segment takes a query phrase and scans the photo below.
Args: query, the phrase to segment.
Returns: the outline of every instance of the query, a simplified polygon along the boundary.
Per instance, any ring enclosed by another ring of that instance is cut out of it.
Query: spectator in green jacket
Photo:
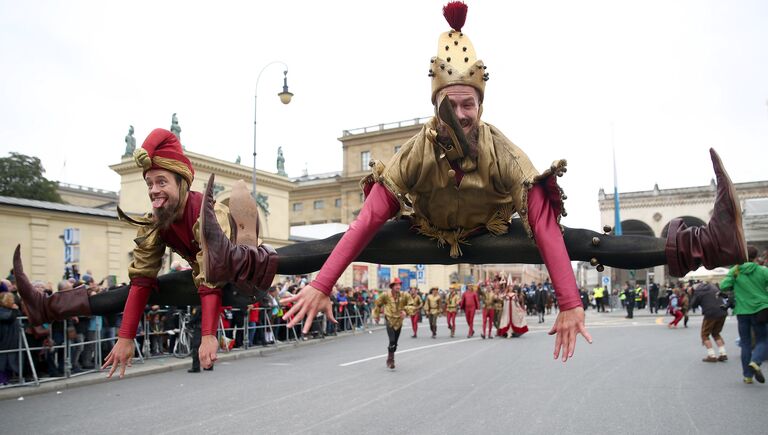
[[[750,384],[753,378],[762,384],[766,381],[760,367],[765,358],[768,345],[768,293],[768,269],[755,263],[758,252],[754,246],[749,246],[747,252],[748,262],[733,267],[721,284],[721,289],[725,291],[732,290],[735,303],[735,307],[732,313],[737,314],[744,382]],[[754,330],[755,343],[752,342],[752,334]]]

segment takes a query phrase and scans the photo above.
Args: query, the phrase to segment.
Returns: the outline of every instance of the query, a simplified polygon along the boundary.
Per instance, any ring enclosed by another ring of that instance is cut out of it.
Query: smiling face
[[[180,202],[180,190],[179,182],[176,175],[172,172],[164,169],[152,169],[146,172],[145,177],[149,197],[152,205],[153,215],[159,225],[166,228],[174,221],[177,216]]]
[[[465,134],[469,136],[471,131],[476,128],[479,121],[479,115],[480,109],[478,92],[475,88],[465,85],[455,85],[447,87],[440,91],[439,101],[446,97],[454,109],[458,120]]]

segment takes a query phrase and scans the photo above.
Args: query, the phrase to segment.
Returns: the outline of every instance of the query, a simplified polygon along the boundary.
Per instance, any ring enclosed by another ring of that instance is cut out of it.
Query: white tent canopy
[[[712,270],[709,270],[702,266],[697,269],[697,270],[689,272],[683,278],[687,280],[689,279],[700,280],[715,280],[719,281],[723,279],[727,274],[729,270],[728,268],[718,267]]]

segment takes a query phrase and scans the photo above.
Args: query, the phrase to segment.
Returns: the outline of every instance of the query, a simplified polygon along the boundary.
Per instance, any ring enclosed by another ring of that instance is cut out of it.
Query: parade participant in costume
[[[417,338],[418,322],[419,324],[421,314],[421,310],[423,303],[417,287],[412,287],[409,293],[415,304],[415,308],[413,314],[409,316],[411,321],[412,329],[412,338]]]
[[[477,292],[476,293],[474,285],[467,285],[466,291],[462,294],[460,306],[464,311],[466,321],[468,325],[468,333],[467,338],[471,338],[474,334],[474,330],[473,326],[475,313],[480,304]]]
[[[432,287],[424,302],[424,311],[428,317],[433,340],[436,338],[437,328],[437,319],[442,311],[442,299],[438,293],[438,287]]]
[[[412,315],[416,308],[416,300],[410,294],[401,292],[401,280],[396,277],[390,282],[390,290],[380,295],[375,302],[373,312],[374,321],[378,324],[380,321],[380,314],[383,308],[385,319],[386,329],[389,341],[388,350],[388,356],[386,362],[387,367],[391,369],[395,369],[395,364],[394,357],[403,323],[404,318],[408,315]]]
[[[702,362],[711,362],[726,361],[728,359],[724,340],[720,334],[727,318],[727,307],[720,295],[720,289],[713,284],[706,282],[696,286],[694,295],[691,301],[691,307],[695,309],[700,306],[702,310],[703,319],[700,332],[702,343],[706,349],[707,355]],[[719,354],[717,357],[710,337],[711,336],[718,348]]]
[[[506,294],[503,298],[503,308],[498,335],[508,337],[519,337],[528,331],[526,317],[526,310],[521,290],[518,288],[509,288]]]
[[[454,337],[456,328],[455,321],[461,298],[458,291],[456,284],[452,284],[449,291],[448,296],[447,294],[445,304],[446,318],[448,327],[451,332],[450,337]]]
[[[666,239],[643,236],[613,236],[582,229],[571,229],[559,226],[565,197],[555,180],[566,171],[565,161],[559,160],[539,175],[525,154],[494,127],[480,120],[488,75],[466,34],[462,32],[467,6],[454,1],[443,10],[452,28],[440,36],[438,55],[431,60],[432,100],[437,114],[386,165],[374,161],[372,174],[362,184],[367,195],[362,210],[347,232],[321,240],[294,244],[272,251],[244,244],[233,244],[216,222],[211,178],[201,214],[210,214],[211,225],[201,225],[207,249],[203,250],[206,277],[209,282],[229,281],[244,284],[270,280],[274,274],[305,274],[322,268],[318,277],[287,302],[295,303],[285,316],[293,324],[305,320],[305,334],[319,311],[334,319],[328,295],[332,285],[351,261],[390,264],[526,263],[547,265],[557,294],[560,312],[550,333],[556,334],[555,356],[562,353],[565,360],[572,354],[578,332],[588,338],[570,260],[627,269],[640,269],[667,264],[672,276],[680,276],[703,265],[708,268],[744,263],[746,256],[739,203],[733,186],[716,152],[710,151],[717,182],[715,205],[709,224],[690,228],[679,218],[671,220]],[[190,290],[190,273],[167,275],[158,279],[159,291],[149,296],[153,304],[166,298],[180,304],[199,305],[198,293]],[[30,286],[19,291],[35,300],[30,308],[39,319],[55,320],[73,312],[89,314],[88,301],[78,305],[49,300]],[[119,312],[129,292],[125,287],[98,302],[89,301],[107,313]],[[411,218],[384,222],[399,215]],[[15,255],[14,264],[21,266],[20,255]],[[520,219],[510,219],[516,212]],[[224,298],[230,294],[225,287]]]
[[[132,261],[129,267],[130,289],[124,302],[123,317],[116,344],[105,360],[103,368],[111,366],[109,377],[119,368],[121,378],[134,355],[134,339],[140,319],[152,293],[158,290],[158,275],[166,247],[171,248],[190,264],[201,311],[201,340],[199,354],[202,367],[209,368],[216,359],[218,319],[222,296],[222,288],[226,280],[213,280],[206,277],[201,246],[199,220],[203,194],[190,190],[194,177],[194,170],[177,137],[165,129],[154,129],[134,155],[137,165],[142,169],[153,211],[140,218],[130,218],[118,208],[118,216],[139,228]],[[24,292],[23,297],[31,308],[28,312],[31,323],[36,324],[71,315],[95,315],[106,314],[114,309],[115,293],[106,292],[89,297],[85,286],[47,298],[38,292]],[[214,208],[215,223],[226,236],[230,234],[230,219],[238,225],[238,242],[258,246],[256,222],[257,211],[244,183],[235,185],[230,203],[232,210],[219,204]],[[260,286],[271,284],[272,275],[262,280],[269,272],[271,247],[253,248],[264,251],[256,282]],[[21,268],[20,259],[14,258],[14,265],[18,270],[20,280],[27,280]]]
[[[491,340],[493,337],[492,331],[495,313],[494,308],[497,300],[497,296],[493,288],[485,288],[479,287],[479,295],[482,302],[482,330],[481,335],[482,339],[486,339],[486,329],[487,331],[487,337]]]
[[[451,29],[439,36],[437,56],[431,59],[429,73],[432,83],[431,99],[437,114],[385,164],[373,161],[373,173],[361,182],[366,198],[360,213],[344,235],[318,243],[326,249],[335,246],[315,279],[290,300],[296,303],[285,316],[293,324],[306,319],[305,330],[319,311],[330,313],[329,290],[352,260],[392,264],[413,263],[432,264],[481,263],[516,262],[546,264],[556,292],[560,310],[550,334],[556,334],[554,355],[567,360],[573,353],[578,333],[592,341],[584,326],[584,314],[571,265],[571,259],[583,258],[591,263],[629,269],[668,263],[670,274],[680,276],[702,264],[708,267],[741,262],[746,252],[740,221],[740,208],[733,187],[716,153],[711,150],[718,188],[715,207],[709,225],[688,228],[680,218],[670,222],[667,240],[638,236],[609,237],[586,230],[565,230],[559,224],[565,196],[555,180],[566,171],[566,161],[557,159],[544,173],[538,173],[525,154],[495,127],[480,120],[488,72],[462,28],[466,17],[466,5],[454,1],[443,9]],[[417,250],[422,243],[408,231],[410,227],[436,241],[439,246],[450,246],[449,255]],[[247,260],[247,248],[229,246],[218,253],[225,257],[236,251]],[[386,220],[406,214],[410,219],[385,225]],[[225,239],[212,230],[204,236],[217,240]],[[387,243],[392,243],[392,250],[384,250]],[[510,220],[516,212],[521,219]]]
[[[503,309],[504,297],[508,290],[507,284],[507,280],[502,279],[494,285],[494,292],[496,296],[495,301],[493,306],[494,312],[494,320],[493,324],[497,331],[500,327],[500,322],[502,314]]]

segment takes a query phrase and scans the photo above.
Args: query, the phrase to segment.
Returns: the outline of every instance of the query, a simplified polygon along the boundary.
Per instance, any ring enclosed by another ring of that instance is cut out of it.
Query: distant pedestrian
[[[548,294],[547,290],[541,285],[536,288],[534,295],[534,298],[536,309],[538,316],[538,323],[545,323],[544,315],[545,317],[545,307]]]
[[[727,317],[727,308],[722,300],[719,296],[720,291],[715,285],[708,283],[702,283],[696,289],[690,305],[694,308],[701,306],[703,316],[704,316],[701,328],[701,334],[702,344],[706,347],[707,355],[703,360],[705,362],[711,362],[726,361],[728,358],[726,352],[724,341],[720,335]],[[718,347],[719,355],[716,357],[715,350],[709,336],[713,338]]]
[[[448,327],[451,332],[449,337],[454,337],[456,327],[455,322],[456,316],[460,302],[461,298],[456,284],[451,284],[450,291],[446,297],[445,306],[446,312],[446,316]]]
[[[403,322],[406,316],[413,314],[417,303],[413,297],[407,293],[401,292],[402,281],[396,276],[390,283],[390,291],[384,293],[376,300],[372,314],[376,324],[379,323],[382,310],[385,318],[386,329],[389,341],[388,350],[388,356],[386,362],[386,366],[391,369],[395,369],[395,362],[394,358]]]
[[[473,325],[475,312],[480,304],[478,296],[473,285],[469,284],[461,299],[460,306],[464,311],[469,330],[467,338],[471,338],[474,334],[474,330]]]
[[[768,294],[766,290],[768,286],[768,269],[755,263],[758,251],[754,246],[749,246],[747,253],[748,261],[730,269],[726,277],[721,284],[721,290],[732,290],[735,301],[733,312],[737,317],[741,352],[741,360],[743,372],[743,381],[748,384],[752,383],[753,376],[759,383],[764,383],[765,379],[760,367],[766,356],[768,345]],[[754,344],[752,338],[754,332]]]
[[[688,312],[690,308],[690,299],[687,291],[685,288],[681,288],[679,294],[678,304],[681,312],[682,312],[684,328],[687,328],[688,321],[689,319]]]
[[[623,292],[627,314],[625,318],[629,319],[633,319],[633,312],[635,304],[635,291],[628,283],[625,287]]]
[[[675,317],[668,325],[669,328],[677,328],[680,321],[683,317],[683,313],[679,306],[679,290],[676,288],[670,296],[668,310],[669,313]]]
[[[417,338],[418,324],[420,321],[421,311],[423,304],[421,297],[417,288],[411,287],[409,293],[414,302],[415,306],[413,313],[410,317],[412,329],[412,338]]]
[[[437,318],[443,310],[442,306],[443,304],[437,287],[432,287],[424,302],[424,309],[425,313],[428,317],[433,340],[436,338],[437,328]]]
[[[652,282],[649,287],[649,305],[650,313],[658,313],[659,295],[660,290],[658,284]]]

